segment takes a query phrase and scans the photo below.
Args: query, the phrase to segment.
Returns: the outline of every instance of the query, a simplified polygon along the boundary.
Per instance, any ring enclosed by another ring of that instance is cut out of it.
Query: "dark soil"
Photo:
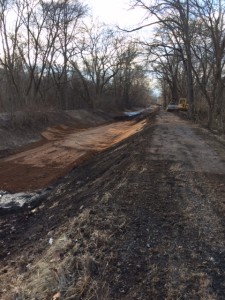
[[[59,182],[41,205],[32,211],[26,210],[19,213],[1,216],[0,224],[1,252],[0,299],[146,299],[225,299],[225,242],[224,238],[225,226],[224,218],[225,206],[224,198],[225,186],[225,155],[224,146],[199,128],[175,115],[161,112],[154,122],[152,115],[145,130],[127,139],[108,150],[99,154],[75,169]],[[47,286],[40,278],[44,268],[49,280]],[[52,248],[60,236],[64,242],[57,250]]]

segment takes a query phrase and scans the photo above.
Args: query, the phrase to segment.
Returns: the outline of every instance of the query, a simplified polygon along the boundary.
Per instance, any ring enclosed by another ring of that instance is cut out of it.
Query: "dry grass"
[[[11,117],[11,125],[13,128],[20,129],[34,129],[41,126],[47,125],[49,121],[47,113],[41,111],[36,112],[35,110],[30,110],[32,111],[24,111],[13,113]]]
[[[193,299],[193,296],[200,300],[215,300],[217,299],[216,295],[212,291],[212,282],[210,277],[206,274],[202,272],[191,272],[189,267],[185,265],[181,265],[178,270],[173,268],[172,273],[176,273],[177,278],[174,279],[174,274],[171,276],[171,268],[168,272],[168,286],[166,300],[181,299]],[[188,290],[188,285],[192,286],[192,288]]]
[[[72,299],[109,299],[109,288],[107,284],[104,280],[104,274],[108,264],[104,253],[103,252],[112,237],[112,230],[114,226],[112,220],[115,216],[109,216],[108,221],[103,225],[104,220],[99,219],[97,212],[89,209],[84,209],[80,211],[79,215],[69,222],[66,227],[66,231],[59,237],[54,237],[58,234],[53,232],[47,237],[46,246],[46,250],[42,257],[35,262],[21,275],[15,276],[16,280],[12,283],[10,297],[21,300],[30,299],[63,299],[67,300]],[[109,199],[108,194],[102,198],[103,203]],[[109,254],[107,260],[111,259]],[[92,227],[95,221],[96,226]],[[52,246],[48,243],[52,241]]]

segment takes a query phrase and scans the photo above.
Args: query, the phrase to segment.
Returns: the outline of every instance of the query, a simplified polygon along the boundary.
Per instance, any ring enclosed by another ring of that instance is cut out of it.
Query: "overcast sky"
[[[86,2],[92,10],[93,14],[94,17],[98,17],[100,22],[104,22],[108,24],[117,24],[121,27],[133,28],[134,27],[142,21],[144,17],[144,11],[140,9],[130,9],[129,0],[87,0]]]
[[[98,18],[100,22],[103,22],[107,24],[119,25],[119,27],[126,29],[132,29],[138,27],[147,23],[149,23],[149,19],[142,22],[146,16],[146,12],[142,9],[138,8],[130,9],[129,0],[86,0],[86,4],[91,8],[92,12],[94,18]],[[151,27],[148,27],[135,33],[147,39],[151,31]],[[155,92],[158,96],[159,92],[155,87]],[[154,84],[155,80],[151,83]]]

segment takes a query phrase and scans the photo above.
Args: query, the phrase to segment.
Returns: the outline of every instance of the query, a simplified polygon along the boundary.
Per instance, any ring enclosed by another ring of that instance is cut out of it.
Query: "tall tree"
[[[194,32],[195,24],[195,17],[191,9],[190,0],[183,1],[177,0],[166,0],[162,1],[156,0],[148,4],[146,0],[134,0],[133,3],[134,7],[140,7],[146,10],[151,18],[154,16],[158,21],[153,23],[163,24],[164,28],[166,28],[170,33],[176,45],[176,51],[180,52],[180,56],[185,66],[185,70],[187,77],[187,96],[190,109],[189,110],[191,117],[194,113],[194,82],[192,68],[192,61],[191,44]]]
[[[108,28],[102,24],[92,23],[92,25],[90,26],[83,24],[83,28],[81,37],[77,41],[77,48],[79,48],[80,58],[80,62],[82,66],[82,73],[78,74],[90,82],[94,89],[91,102],[94,107],[102,100],[102,97],[108,86],[112,78],[118,73],[121,63],[121,57],[118,55],[121,44],[122,38],[117,36],[116,35],[111,28]]]

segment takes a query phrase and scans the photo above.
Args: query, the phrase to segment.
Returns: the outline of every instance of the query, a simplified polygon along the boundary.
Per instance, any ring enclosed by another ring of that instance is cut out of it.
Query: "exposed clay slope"
[[[134,121],[118,122],[87,129],[76,129],[66,126],[58,126],[53,128],[49,128],[41,134],[46,139],[34,144],[23,151],[0,160],[0,189],[12,192],[30,191],[46,187],[64,175],[79,163],[89,158],[95,153],[102,151],[129,136],[142,129],[146,122],[143,120],[138,122]]]
[[[97,112],[84,110],[80,109],[81,110],[55,111],[19,111],[12,114],[6,113],[0,113],[0,158],[8,155],[13,153],[20,147],[36,141],[40,140],[40,133],[48,126],[52,127],[61,124],[78,128],[85,128],[94,127],[112,121],[113,117],[106,113],[98,111]]]

